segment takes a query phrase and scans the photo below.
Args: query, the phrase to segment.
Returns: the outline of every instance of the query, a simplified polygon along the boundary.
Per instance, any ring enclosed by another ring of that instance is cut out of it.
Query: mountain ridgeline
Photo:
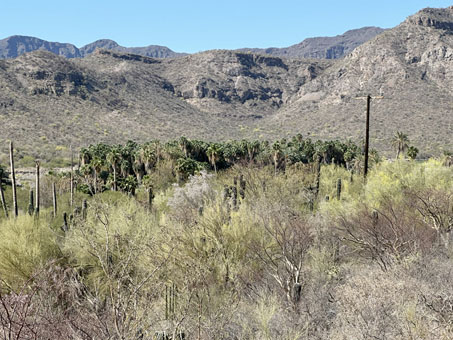
[[[68,43],[49,42],[38,38],[25,36],[12,36],[0,41],[0,58],[15,58],[26,52],[31,52],[37,50],[44,50],[69,58],[78,58],[85,57],[92,53],[97,49],[105,49],[119,52],[135,54],[156,58],[173,58],[185,56],[188,53],[178,53],[173,51],[167,47],[155,45],[143,47],[124,47],[112,40],[106,39],[101,39],[80,48]],[[377,27],[365,27],[359,29],[351,30],[341,35],[333,37],[324,37],[310,38],[306,39],[300,43],[286,48],[277,48],[255,49],[245,48],[238,51],[246,51],[259,54],[265,54],[301,58],[307,58],[336,59],[341,58],[358,46],[367,41],[373,38],[385,30]]]
[[[453,6],[445,9],[425,9],[408,18],[396,27],[385,31],[357,47],[341,59],[290,58],[239,51],[214,50],[175,58],[155,58],[112,50],[113,42],[105,41],[103,49],[86,48],[86,58],[67,58],[42,50],[24,54],[16,58],[0,60],[0,145],[11,139],[23,148],[18,154],[42,157],[54,154],[68,145],[79,146],[100,142],[121,143],[131,139],[142,142],[152,139],[170,139],[182,136],[206,140],[249,139],[276,139],[299,133],[313,139],[349,138],[359,142],[364,139],[365,100],[358,98],[368,94],[384,96],[371,102],[371,146],[391,153],[390,140],[397,130],[406,132],[422,157],[453,148],[451,133],[453,126]]]
[[[78,58],[85,57],[93,52],[98,48],[107,49],[120,52],[137,54],[150,57],[159,58],[172,58],[187,55],[184,53],[177,53],[164,46],[152,45],[144,47],[131,47],[129,48],[121,46],[112,40],[106,39],[102,39],[86,45],[79,49],[75,45],[66,43],[50,42],[35,37],[21,36],[16,35],[0,40],[0,59],[11,58],[16,58],[24,53],[39,50],[48,51],[67,58]]]

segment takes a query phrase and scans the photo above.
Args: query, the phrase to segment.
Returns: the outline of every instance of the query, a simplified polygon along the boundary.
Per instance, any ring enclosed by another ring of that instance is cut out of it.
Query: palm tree
[[[97,191],[97,187],[98,177],[101,171],[104,164],[103,160],[99,157],[95,155],[91,161],[91,164],[93,168],[94,172],[94,194],[96,194],[98,190]]]
[[[394,136],[392,140],[392,146],[397,149],[396,159],[398,159],[401,152],[405,152],[409,145],[409,139],[407,135],[402,132],[398,131],[397,131]]]
[[[179,140],[179,145],[181,149],[182,152],[184,153],[185,157],[188,157],[188,148],[190,143],[188,139],[186,137],[182,136]]]
[[[282,154],[282,148],[279,142],[277,141],[273,143],[272,148],[273,152],[274,170],[274,174],[277,175],[277,168],[280,158]]]
[[[117,167],[122,158],[120,147],[112,147],[111,151],[107,154],[107,160],[110,164],[113,169],[113,191],[117,191]]]
[[[216,175],[217,173],[217,171],[216,164],[220,157],[221,148],[219,144],[215,143],[214,143],[210,145],[207,150],[207,154],[209,159],[209,161],[214,168],[215,172]]]

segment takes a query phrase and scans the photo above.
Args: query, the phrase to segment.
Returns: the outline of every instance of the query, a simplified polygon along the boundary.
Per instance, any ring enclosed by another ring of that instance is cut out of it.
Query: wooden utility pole
[[[369,94],[366,98],[367,103],[366,110],[366,131],[365,144],[364,171],[364,175],[365,179],[367,177],[369,160],[369,129],[370,111],[371,97]]]
[[[10,145],[10,162],[11,168],[12,186],[13,196],[14,216],[17,217],[18,215],[18,206],[17,202],[16,183],[15,173],[14,160],[13,147],[13,143],[11,140]]]
[[[366,98],[366,128],[365,141],[364,154],[365,152],[364,159],[364,178],[366,178],[367,177],[369,160],[369,133],[370,117],[370,113],[371,99],[382,99],[385,97],[381,96],[377,96],[373,97],[370,95],[368,95],[364,97],[357,97],[356,99]]]

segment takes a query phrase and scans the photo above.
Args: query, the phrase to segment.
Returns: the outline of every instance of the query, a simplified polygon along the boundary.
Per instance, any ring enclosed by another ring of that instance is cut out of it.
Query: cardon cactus
[[[337,181],[336,189],[337,191],[336,196],[337,194],[337,200],[340,200],[341,196],[342,185],[342,181],[341,178],[338,178]]]

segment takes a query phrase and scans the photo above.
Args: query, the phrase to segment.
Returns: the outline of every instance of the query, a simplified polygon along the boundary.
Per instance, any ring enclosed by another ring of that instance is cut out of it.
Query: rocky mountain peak
[[[84,57],[85,56],[92,53],[97,49],[99,48],[113,50],[117,49],[119,46],[119,44],[112,40],[108,39],[100,39],[98,40],[97,40],[92,43],[86,45],[79,49],[81,53]]]
[[[426,27],[431,27],[436,29],[440,29],[444,30],[453,31],[453,6],[446,8],[426,8],[411,16],[406,20],[407,23]]]

